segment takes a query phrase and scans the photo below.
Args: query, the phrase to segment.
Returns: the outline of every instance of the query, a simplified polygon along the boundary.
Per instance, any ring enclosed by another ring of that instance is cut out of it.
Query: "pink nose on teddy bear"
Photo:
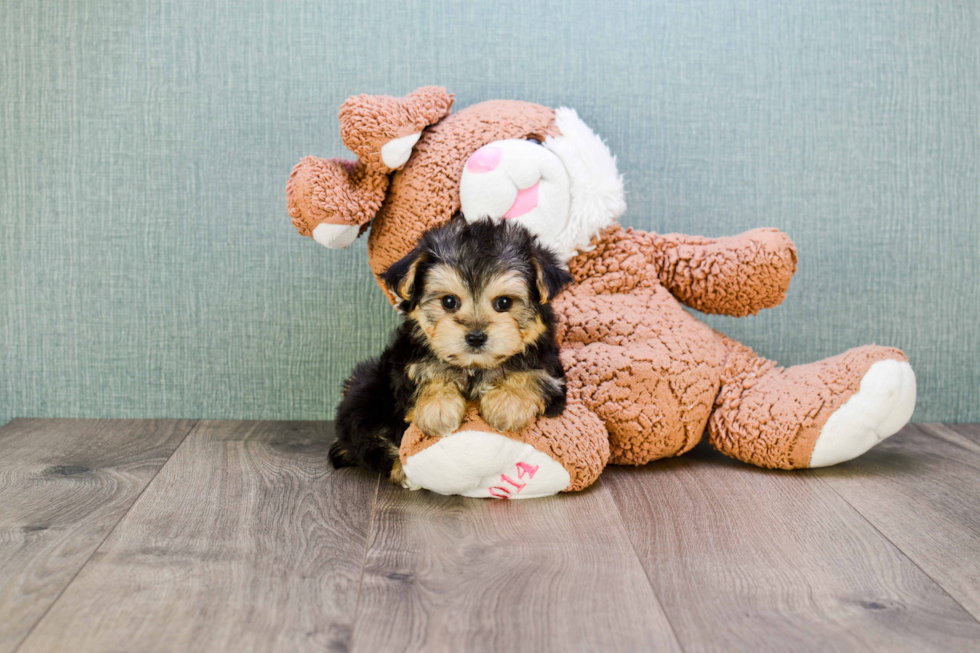
[[[502,159],[503,153],[502,149],[494,146],[485,146],[473,153],[467,162],[466,167],[469,172],[476,173],[484,173],[493,171],[499,164]]]

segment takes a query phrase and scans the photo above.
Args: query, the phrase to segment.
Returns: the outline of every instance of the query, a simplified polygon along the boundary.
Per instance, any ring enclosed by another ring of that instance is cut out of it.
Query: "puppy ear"
[[[561,267],[556,256],[549,250],[540,246],[535,246],[531,262],[534,268],[536,277],[536,284],[540,297],[540,303],[545,304],[549,302],[563,290],[573,279],[572,275]]]
[[[424,260],[424,253],[417,247],[407,255],[390,266],[381,277],[391,292],[404,301],[410,301],[416,287],[416,277],[420,263]]]

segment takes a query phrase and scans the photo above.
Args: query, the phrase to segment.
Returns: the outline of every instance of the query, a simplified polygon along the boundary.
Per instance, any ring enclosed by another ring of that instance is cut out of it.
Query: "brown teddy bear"
[[[347,100],[339,112],[342,139],[358,160],[305,158],[294,168],[287,187],[289,213],[298,231],[331,248],[345,247],[370,226],[369,262],[376,277],[408,252],[425,230],[445,222],[461,209],[468,220],[486,217],[519,221],[562,256],[576,281],[554,303],[568,387],[568,407],[559,418],[540,418],[520,433],[496,433],[473,411],[455,434],[432,439],[411,426],[402,441],[401,458],[409,486],[474,497],[526,498],[582,489],[593,482],[607,463],[638,465],[691,450],[707,430],[710,443],[728,456],[761,467],[792,469],[831,465],[855,458],[908,423],[914,408],[916,388],[913,370],[901,350],[876,346],[859,347],[816,363],[783,368],[697,320],[683,305],[708,313],[743,317],[780,304],[798,263],[793,242],[776,229],[756,229],[737,236],[714,239],[678,234],[659,235],[620,227],[616,222],[625,210],[622,179],[604,142],[568,108],[553,109],[526,102],[495,99],[450,114],[454,98],[439,87],[424,87],[403,98],[360,95]]]

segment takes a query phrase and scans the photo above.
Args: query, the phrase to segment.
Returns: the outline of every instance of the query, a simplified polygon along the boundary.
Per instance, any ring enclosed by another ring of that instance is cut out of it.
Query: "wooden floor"
[[[149,421],[16,420],[0,430],[0,652],[97,651],[491,651],[495,653],[561,651],[980,651],[980,426],[911,425],[859,460],[822,471],[770,472],[730,461],[702,446],[684,457],[637,468],[611,468],[585,493],[521,502],[474,500],[401,490],[359,470],[332,471],[325,458],[333,427],[325,423]]]

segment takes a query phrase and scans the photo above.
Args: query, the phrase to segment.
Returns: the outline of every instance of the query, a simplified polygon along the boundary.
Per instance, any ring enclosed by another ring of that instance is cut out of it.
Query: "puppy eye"
[[[511,297],[502,296],[494,299],[492,305],[494,309],[498,312],[504,312],[510,309],[513,305],[513,301]]]
[[[540,145],[541,141],[536,138],[532,137],[525,139],[529,142]]]
[[[459,308],[460,302],[459,298],[454,295],[446,295],[441,299],[441,304],[444,309],[448,311],[453,311]]]

